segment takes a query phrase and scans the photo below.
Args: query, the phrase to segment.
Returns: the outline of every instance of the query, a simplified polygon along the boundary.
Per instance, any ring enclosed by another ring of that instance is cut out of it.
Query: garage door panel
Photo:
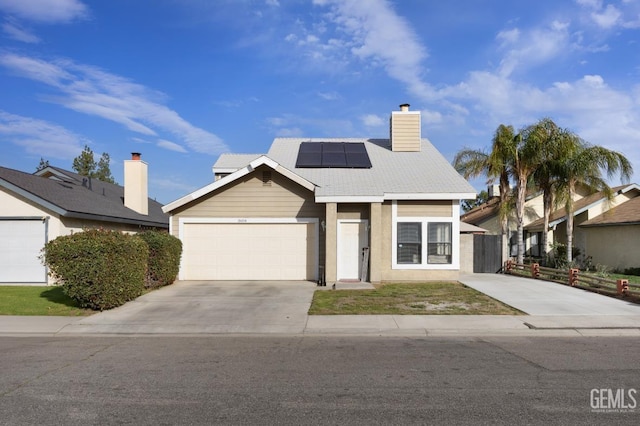
[[[0,220],[0,282],[10,283],[41,283],[46,281],[46,269],[39,259],[40,253],[46,241],[46,225],[41,219],[36,220]]]
[[[183,263],[183,278],[190,280],[302,280],[315,279],[316,260],[315,223],[187,223],[183,225],[182,238],[184,246]]]

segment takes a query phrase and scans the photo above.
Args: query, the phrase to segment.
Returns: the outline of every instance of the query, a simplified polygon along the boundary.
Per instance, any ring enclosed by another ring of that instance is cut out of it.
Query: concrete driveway
[[[312,282],[300,282],[236,281],[232,282],[214,281],[179,281],[174,284],[149,293],[118,308],[100,313],[73,323],[63,329],[60,333],[110,333],[119,334],[174,333],[187,334],[210,333],[302,333],[306,327],[307,315],[316,285]]]

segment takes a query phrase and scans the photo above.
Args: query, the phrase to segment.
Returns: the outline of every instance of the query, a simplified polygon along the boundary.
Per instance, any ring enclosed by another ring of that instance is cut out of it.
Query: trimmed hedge
[[[141,238],[115,231],[92,229],[66,236],[59,237],[47,243],[44,249],[43,260],[50,269],[51,273],[61,284],[66,294],[77,301],[81,306],[97,310],[112,309],[140,296],[143,292],[149,254],[148,246]]]
[[[166,232],[149,230],[135,235],[145,241],[149,249],[149,253],[148,268],[145,280],[145,286],[148,288],[156,288],[167,285],[172,284],[178,275],[182,250],[182,241]]]

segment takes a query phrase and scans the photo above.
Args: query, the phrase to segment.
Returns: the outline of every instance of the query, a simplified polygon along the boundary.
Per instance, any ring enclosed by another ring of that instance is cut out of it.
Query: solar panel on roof
[[[319,144],[315,143],[306,142],[300,144],[300,146],[296,163],[296,167],[303,168],[314,168],[321,167],[322,163],[322,148]]]
[[[296,168],[371,168],[372,166],[368,155],[364,143],[324,142],[302,142],[300,146],[296,163]]]
[[[364,144],[356,143],[345,144],[345,150],[347,163],[348,167],[357,168],[371,168],[372,166],[365,147]]]

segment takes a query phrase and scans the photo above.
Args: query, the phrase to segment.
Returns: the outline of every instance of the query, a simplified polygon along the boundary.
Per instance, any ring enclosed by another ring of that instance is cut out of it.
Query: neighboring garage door
[[[39,259],[40,253],[46,241],[46,222],[40,218],[26,220],[4,219],[0,218],[0,283],[46,283],[46,271]]]
[[[294,223],[183,223],[182,238],[184,247],[182,266],[182,279],[189,280],[315,280],[317,268],[317,260],[316,223],[298,222]]]

